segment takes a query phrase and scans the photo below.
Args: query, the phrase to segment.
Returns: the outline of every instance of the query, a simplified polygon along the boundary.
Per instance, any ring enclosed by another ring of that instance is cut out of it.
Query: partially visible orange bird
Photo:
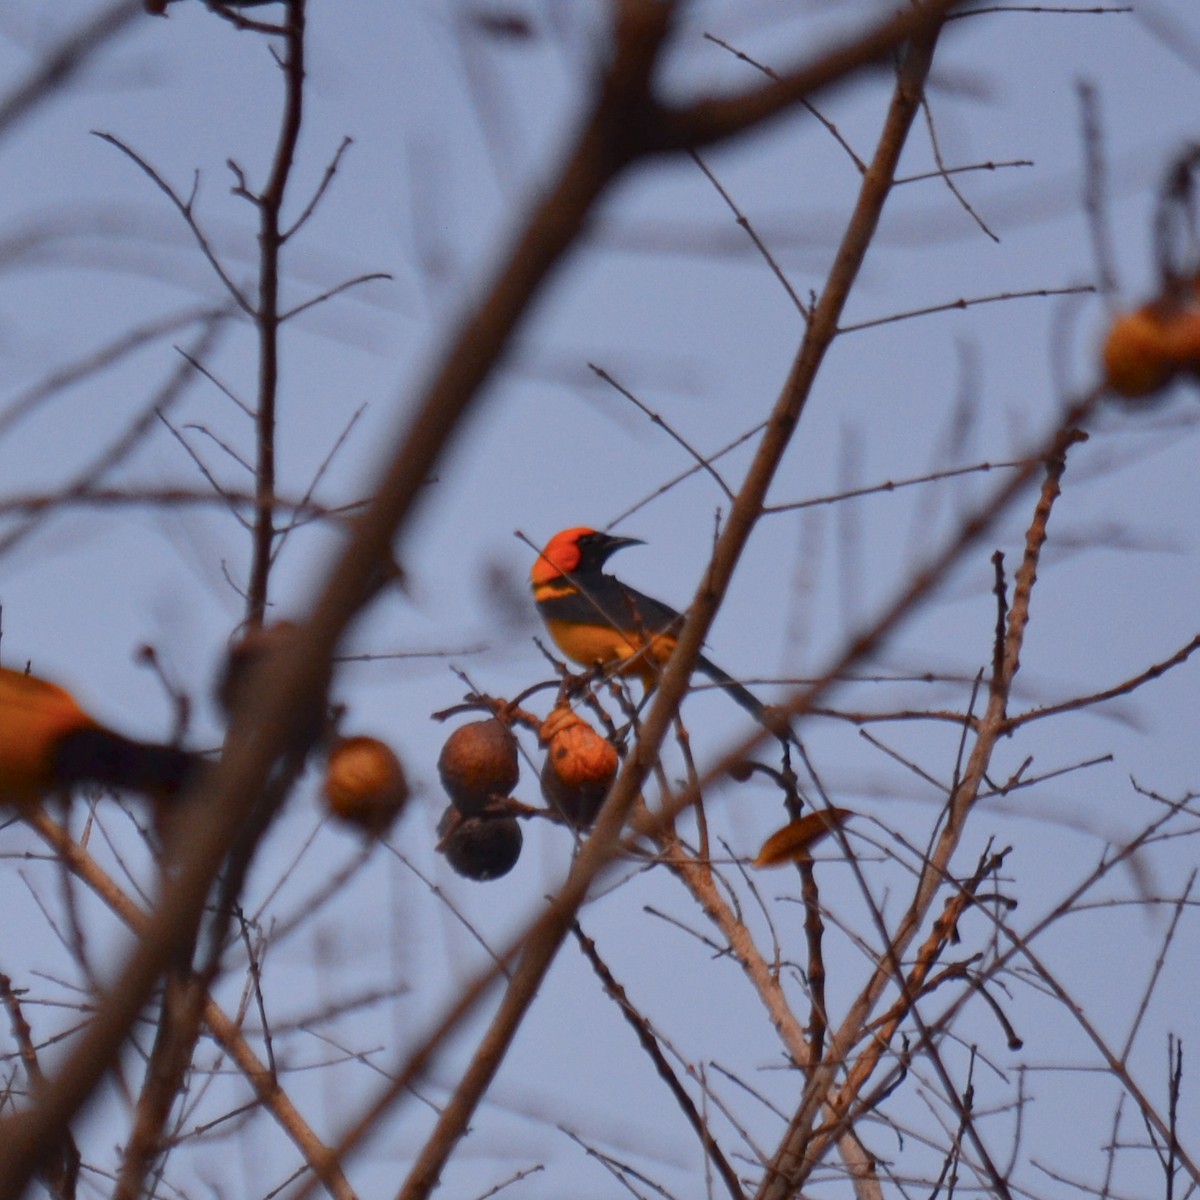
[[[574,527],[557,533],[540,553],[531,570],[531,583],[538,610],[554,642],[569,659],[584,666],[611,668],[620,674],[634,674],[651,690],[674,649],[684,617],[665,604],[643,594],[602,570],[610,555],[625,546],[643,544],[640,539],[607,534],[587,527]],[[778,723],[750,691],[701,654],[696,666],[768,729],[778,733]]]
[[[200,756],[173,746],[135,741],[105,727],[83,710],[68,691],[48,681],[10,669],[0,668],[0,804],[30,806],[53,790],[87,782],[130,790],[165,799],[182,791],[204,763]]]

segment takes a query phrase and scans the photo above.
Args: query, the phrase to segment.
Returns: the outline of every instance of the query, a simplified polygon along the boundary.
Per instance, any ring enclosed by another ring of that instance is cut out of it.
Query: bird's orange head
[[[641,544],[640,539],[607,534],[587,527],[574,527],[558,532],[547,544],[537,557],[531,572],[531,581],[534,587],[550,583],[567,575],[586,575],[600,570],[612,553],[627,545]]]

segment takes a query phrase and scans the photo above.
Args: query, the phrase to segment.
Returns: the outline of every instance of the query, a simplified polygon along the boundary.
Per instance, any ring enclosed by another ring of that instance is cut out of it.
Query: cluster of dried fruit
[[[438,763],[439,778],[451,802],[438,822],[438,849],[457,873],[475,880],[492,880],[508,874],[518,861],[524,841],[518,818],[542,816],[583,832],[593,825],[621,765],[616,747],[566,703],[559,703],[543,721],[523,712],[472,721],[455,729],[443,744]],[[323,793],[329,814],[373,837],[383,837],[406,806],[410,793],[400,760],[387,744],[371,736],[335,736],[322,695],[296,722],[297,745],[306,748],[314,741],[328,745]],[[230,715],[247,700],[249,674],[276,654],[287,655],[296,637],[295,626],[285,622],[250,634],[232,649],[217,696]],[[766,841],[753,865],[760,867],[807,860],[812,846],[853,815],[846,809],[830,809],[809,814],[790,823]],[[516,718],[534,730],[545,755],[539,777],[546,809],[533,808],[512,798],[520,777],[519,746],[508,722]],[[1200,337],[1195,362],[1200,364]]]
[[[517,740],[506,723],[497,717],[467,723],[453,731],[443,746],[438,763],[439,776],[451,802],[438,824],[439,850],[457,873],[476,880],[494,879],[509,873],[519,857],[524,839],[516,816],[548,816],[581,831],[591,826],[617,772],[619,760],[615,747],[566,705],[556,708],[539,729],[539,741],[547,750],[541,777],[541,790],[549,809],[536,810],[511,799],[520,775]]]
[[[489,880],[508,874],[520,856],[524,838],[517,817],[543,816],[582,831],[590,828],[618,771],[617,747],[563,702],[543,722],[525,711],[473,721],[454,729],[443,746],[438,761],[439,776],[451,802],[438,824],[438,847],[456,872],[472,879]],[[382,837],[404,809],[410,794],[402,764],[392,749],[377,737],[338,735],[323,691],[294,723],[295,746],[305,752],[314,744],[327,746],[323,796],[329,814],[373,837]],[[291,653],[298,633],[294,624],[285,621],[252,631],[232,646],[216,694],[227,713],[246,723],[254,714],[248,683],[256,671]],[[539,782],[547,809],[532,808],[511,798],[520,778],[518,742],[508,723],[515,718],[535,730],[546,755]]]
[[[438,824],[439,848],[455,871],[472,879],[489,880],[508,874],[519,857],[524,839],[517,819],[510,813],[508,800],[519,779],[518,742],[508,727],[498,717],[469,723],[456,729],[445,742],[438,760],[438,774],[451,801]]]

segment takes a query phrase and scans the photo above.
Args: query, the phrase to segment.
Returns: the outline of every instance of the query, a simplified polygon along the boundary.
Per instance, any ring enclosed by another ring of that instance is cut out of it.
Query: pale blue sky
[[[450,650],[451,657],[352,664],[337,681],[350,732],[380,733],[402,753],[420,794],[391,841],[497,946],[560,879],[571,849],[564,832],[531,824],[518,868],[488,887],[457,880],[431,850],[441,798],[434,769],[441,734],[428,715],[460,699],[452,662],[490,693],[513,695],[545,674],[531,609],[511,620],[497,578],[523,603],[530,554],[514,530],[540,544],[565,525],[604,525],[690,465],[686,453],[586,369],[599,363],[703,453],[725,446],[768,411],[797,346],[801,323],[785,294],[694,165],[675,161],[626,179],[538,305],[399,544],[411,592],[382,601],[353,635],[357,652]],[[344,136],[354,139],[326,201],[287,257],[285,295],[292,303],[363,271],[392,273],[297,321],[285,336],[280,436],[283,491],[300,494],[356,411],[367,406],[319,490],[330,504],[363,497],[456,310],[477,286],[555,158],[602,49],[603,5],[527,4],[535,38],[505,43],[469,33],[468,6],[311,0],[309,98],[289,212],[297,213]],[[0,413],[30,386],[141,323],[224,297],[181,221],[142,171],[91,131],[117,135],[184,194],[200,172],[196,214],[237,282],[254,272],[253,211],[230,193],[229,157],[262,183],[279,103],[278,75],[260,39],[237,33],[189,0],[138,22],[80,80],[0,143]],[[1032,166],[955,177],[998,243],[985,236],[937,179],[897,188],[846,313],[848,324],[965,298],[1095,282],[1096,264],[1081,207],[1080,80],[1095,85],[1112,188],[1106,199],[1123,304],[1153,288],[1152,197],[1169,157],[1198,132],[1200,24],[1180,0],[1102,16],[1003,13],[951,23],[941,45],[929,104],[947,165],[1031,159]],[[834,345],[771,495],[777,503],[1020,453],[1056,419],[1061,383],[1090,387],[1104,310],[1100,299],[1035,298],[976,307],[850,333]],[[146,736],[166,736],[171,715],[155,679],[133,659],[146,640],[195,704],[193,741],[211,745],[220,734],[207,690],[241,605],[222,572],[244,583],[249,539],[219,507],[202,510],[72,510],[48,519],[0,565],[4,660],[66,683],[103,718]],[[1169,655],[1196,633],[1196,386],[1180,387],[1150,414],[1103,408],[1070,460],[1038,586],[1018,690],[1022,706],[1106,687]],[[612,1196],[614,1183],[553,1125],[558,1120],[639,1165],[676,1195],[699,1195],[705,1175],[695,1141],[578,954],[566,951],[446,1179],[445,1194],[469,1196],[538,1161],[520,1196]],[[709,641],[713,658],[741,678],[812,674],[891,597],[964,510],[995,486],[995,473],[763,520]],[[1100,715],[1070,716],[1024,731],[997,756],[1000,779],[1033,754],[1036,773],[1112,752],[1114,761],[996,802],[964,845],[964,868],[992,835],[1015,848],[1008,865],[1024,929],[1116,840],[1147,820],[1128,780],[1172,797],[1197,784],[1196,667],[1185,667]],[[266,1000],[279,1023],[372,987],[404,984],[404,995],[336,1023],[339,1041],[385,1071],[486,957],[476,942],[396,857],[381,848],[336,900],[270,953]],[[651,872],[596,901],[583,918],[619,977],[686,1058],[736,1069],[785,1107],[796,1092],[766,1018],[734,968],[643,910],[649,903],[698,928],[703,920],[678,888]],[[796,117],[705,157],[803,296],[820,286],[858,177],[847,155],[811,117]],[[0,438],[0,497],[54,490],[90,462],[176,369],[178,333],[55,398]],[[1032,502],[1024,502],[873,664],[883,674],[938,672],[966,680],[989,661],[994,615],[990,550],[1004,548],[1011,580]],[[680,91],[749,85],[751,70],[701,35],[709,31],[781,70],[865,5],[709,4],[685,19],[669,81]],[[619,528],[648,542],[613,563],[636,586],[681,606],[695,592],[724,496],[700,475],[650,503]],[[1166,916],[1109,910],[1061,928],[1042,948],[1121,1040],[1132,1003],[1113,975],[1144,976]],[[834,799],[924,843],[940,795],[840,723],[812,723],[805,737]],[[1115,1093],[1079,1077],[1038,1075],[1029,1153],[1075,1178],[1098,1180]],[[264,1119],[220,1150],[179,1151],[171,1170],[194,1192],[261,1195],[288,1175],[292,1153]],[[982,1005],[962,1027],[1001,1068],[1088,1060],[1076,1033],[1027,990],[1003,1002],[1027,1046],[1013,1055]],[[54,869],[12,861],[0,970],[69,972],[30,893],[58,896]],[[1163,1097],[1166,1030],[1194,1044],[1194,924],[1188,924],[1134,1055],[1144,1086]],[[17,1],[0,14],[0,85],[6,91],[98,3]],[[201,380],[173,410],[197,451],[233,487],[249,481],[217,441],[250,455],[249,420]],[[332,1138],[380,1086],[370,1067],[349,1063],[287,1080],[318,1131]],[[365,1195],[396,1184],[431,1119],[418,1100],[407,1104],[351,1172]],[[714,792],[709,818],[737,855],[751,855],[781,815],[768,789]],[[272,590],[280,615],[303,615],[334,539],[305,529],[283,551]],[[358,849],[352,838],[325,827],[263,919],[287,919]],[[200,488],[202,477],[162,427],[112,477],[114,485]],[[320,820],[310,778],[266,846],[249,894],[263,898]],[[861,156],[871,153],[889,82],[877,74],[820,104]],[[845,707],[964,706],[968,683],[849,688],[834,698]],[[950,777],[957,731],[916,725],[877,731],[941,780]],[[722,695],[688,704],[693,744],[707,761],[746,730]],[[253,395],[255,337],[235,322],[209,361],[231,389]],[[834,862],[822,870],[829,902],[860,932],[870,928],[847,871]],[[1174,893],[1195,859],[1186,840],[1146,863],[1153,890]],[[773,1147],[779,1120],[728,1085],[723,1091],[761,1147]],[[325,1062],[339,1052],[317,1036],[293,1031],[280,1044],[292,1064]],[[804,957],[800,908],[773,905],[788,958]],[[472,1044],[468,1034],[436,1068],[427,1095],[440,1100]],[[1157,1176],[1150,1158],[1128,1161],[1125,1194],[1150,1194]],[[932,170],[928,136],[917,128],[901,173]],[[842,946],[830,987],[848,991],[864,963]],[[90,934],[102,961],[120,936],[99,913]],[[1146,23],[1172,13],[1186,34],[1169,47]],[[764,897],[800,894],[785,871],[761,879]],[[907,877],[878,860],[879,895]],[[743,449],[721,463],[735,486],[749,458]],[[45,230],[49,237],[9,253],[10,237]],[[875,1150],[907,1163],[883,1128]],[[1021,1185],[1054,1194],[1028,1167]],[[533,768],[517,795],[538,800]],[[31,844],[14,828],[3,851]],[[60,1016],[34,1009],[47,1033]]]

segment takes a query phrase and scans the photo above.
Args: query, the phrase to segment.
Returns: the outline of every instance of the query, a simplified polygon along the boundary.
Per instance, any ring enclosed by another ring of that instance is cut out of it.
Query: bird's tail
[[[765,705],[744,686],[707,658],[702,655],[697,660],[697,668],[724,690],[759,723],[767,730],[783,740],[795,740],[786,718],[781,713]]]
[[[138,742],[99,726],[76,729],[60,739],[54,750],[52,773],[55,783],[64,786],[86,782],[135,791],[159,798],[173,798],[183,791],[197,778],[206,761],[199,756],[171,745]]]

